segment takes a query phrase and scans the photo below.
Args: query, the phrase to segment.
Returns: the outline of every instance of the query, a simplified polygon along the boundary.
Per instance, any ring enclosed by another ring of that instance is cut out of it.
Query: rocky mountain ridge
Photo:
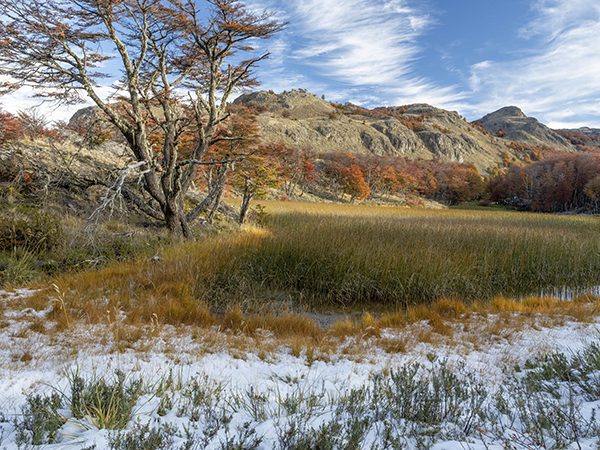
[[[410,159],[439,159],[445,161],[472,163],[483,174],[513,160],[527,161],[534,153],[539,155],[540,151],[553,151],[570,152],[577,151],[578,147],[567,134],[552,130],[535,119],[527,116],[517,107],[505,107],[474,122],[470,123],[456,112],[440,109],[427,104],[416,104],[394,107],[364,108],[356,105],[332,103],[305,90],[293,90],[280,93],[270,91],[257,91],[243,94],[233,103],[255,107],[259,112],[258,119],[264,142],[281,142],[290,146],[308,149],[318,154],[337,152],[398,156]],[[71,126],[97,125],[100,119],[94,108],[85,108],[74,115],[70,122]],[[113,133],[113,139],[118,140],[119,133]]]
[[[533,118],[529,118],[517,108],[505,108],[473,123],[467,121],[456,112],[448,111],[425,104],[368,109],[349,104],[342,105],[331,103],[304,90],[293,90],[278,94],[271,91],[259,91],[242,95],[234,102],[256,107],[260,110],[259,120],[265,140],[271,142],[279,141],[290,145],[308,148],[318,152],[348,152],[403,156],[412,159],[420,158],[472,163],[483,173],[500,165],[507,159],[525,159],[524,147],[538,147],[560,151],[576,151],[575,147],[566,139]],[[498,124],[509,131],[503,135],[493,128]],[[524,145],[513,145],[514,141]]]
[[[575,149],[570,141],[534,118],[526,116],[520,108],[513,106],[507,106],[485,116],[476,122],[479,123],[492,134],[502,138],[535,146],[543,146],[565,151],[574,151]]]
[[[582,127],[575,129],[562,129],[556,130],[559,134],[569,140],[574,145],[579,148],[585,149],[585,147],[600,147],[600,129],[587,127]]]

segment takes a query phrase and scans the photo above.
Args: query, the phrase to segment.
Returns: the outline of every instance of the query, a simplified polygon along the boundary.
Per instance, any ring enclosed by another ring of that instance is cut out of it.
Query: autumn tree
[[[291,196],[295,195],[297,190],[300,189],[300,197],[304,194],[306,188],[309,183],[315,180],[316,176],[316,167],[314,154],[308,150],[296,147],[288,147],[283,149],[280,155],[280,162],[284,172],[284,183],[283,190],[287,196]]]
[[[342,181],[345,193],[351,197],[351,201],[366,199],[370,194],[371,190],[367,182],[366,182],[364,174],[358,164],[351,164],[351,166],[343,171],[342,176]]]
[[[268,13],[256,14],[238,0],[44,0],[0,0],[0,76],[8,80],[3,83],[3,92],[10,92],[23,87],[34,88],[41,97],[64,103],[75,103],[89,98],[123,136],[137,162],[143,182],[143,192],[137,192],[134,187],[123,186],[123,195],[149,216],[164,222],[172,234],[192,238],[190,224],[196,217],[184,210],[184,199],[197,176],[199,168],[217,163],[207,159],[208,148],[224,140],[236,140],[235,136],[219,136],[219,127],[228,117],[228,102],[235,89],[257,85],[253,70],[269,53],[258,53],[253,46],[257,40],[269,38],[282,27]],[[114,83],[118,97],[110,103],[99,88],[102,80],[114,75],[108,68],[116,65],[120,70],[120,78]],[[182,149],[184,136],[192,140]],[[106,63],[115,54],[112,65]]]
[[[484,181],[474,166],[467,164],[440,164],[434,167],[437,184],[434,197],[451,205],[457,204],[478,199],[484,191],[485,187]]]
[[[272,189],[278,188],[283,184],[285,169],[281,163],[281,159],[287,149],[283,144],[271,144],[269,145],[261,145],[256,148],[254,152],[243,157],[234,167],[230,174],[231,183],[234,189],[241,197],[241,201],[239,215],[239,222],[244,224],[251,202],[255,198],[265,196]]]
[[[24,135],[23,125],[19,118],[10,113],[0,110],[0,145],[10,141],[16,140],[22,138]]]
[[[592,205],[592,211],[598,211],[600,207],[600,175],[598,175],[588,181],[585,186],[584,193],[588,198]]]
[[[208,222],[212,221],[213,217],[220,206],[227,182],[229,172],[239,162],[242,168],[247,165],[243,163],[244,159],[252,157],[259,149],[259,129],[256,119],[256,111],[252,108],[245,106],[230,107],[230,115],[226,122],[220,125],[217,135],[221,139],[209,148],[207,155],[215,164],[207,165],[201,169],[206,186],[207,194],[204,200],[199,203],[190,214],[195,216],[208,210]],[[277,161],[269,161],[264,158],[249,162],[251,165],[260,163],[269,164],[277,164]]]
[[[523,209],[546,212],[557,212],[578,209],[596,210],[598,206],[598,173],[600,173],[600,151],[586,153],[577,153],[555,154],[541,161],[527,165],[511,167],[491,180],[488,187],[492,201],[494,201]]]
[[[361,159],[361,156],[350,153],[329,153],[321,156],[318,167],[321,184],[324,184],[327,189],[331,191],[341,200],[342,194],[350,195],[351,201],[366,199],[371,194],[371,189],[363,171],[361,167],[369,167],[365,159]]]

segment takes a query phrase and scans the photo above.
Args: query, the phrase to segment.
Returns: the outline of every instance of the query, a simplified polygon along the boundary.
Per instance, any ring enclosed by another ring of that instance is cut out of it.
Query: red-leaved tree
[[[269,54],[255,50],[256,40],[269,38],[282,27],[270,14],[257,14],[236,0],[0,0],[0,76],[8,80],[2,86],[5,93],[24,87],[33,88],[43,97],[65,103],[73,103],[89,98],[123,136],[142,176],[143,192],[137,192],[134,186],[121,186],[124,196],[146,214],[163,222],[174,235],[192,236],[190,224],[196,217],[184,210],[184,200],[201,167],[216,163],[207,159],[208,149],[223,140],[236,140],[236,136],[221,136],[219,127],[228,119],[228,102],[235,89],[257,85],[252,69]],[[103,79],[113,77],[115,66],[120,70],[120,78],[116,81],[118,98],[108,103],[98,87]],[[106,63],[114,55],[111,64]]]

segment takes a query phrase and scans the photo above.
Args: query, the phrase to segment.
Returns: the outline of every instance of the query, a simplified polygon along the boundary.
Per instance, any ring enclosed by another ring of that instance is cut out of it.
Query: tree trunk
[[[210,211],[207,219],[209,223],[212,223],[214,216],[219,208],[223,195],[224,188],[220,188],[213,203],[212,207]]]
[[[176,238],[181,238],[190,240],[194,237],[185,215],[181,209],[177,207],[167,206],[164,212],[165,221],[168,229],[171,235]]]
[[[243,194],[242,201],[240,208],[239,219],[239,223],[242,224],[245,222],[247,214],[253,195],[254,194],[247,189],[246,189]]]

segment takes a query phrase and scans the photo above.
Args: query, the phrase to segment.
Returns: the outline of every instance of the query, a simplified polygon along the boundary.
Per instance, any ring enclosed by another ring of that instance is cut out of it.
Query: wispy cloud
[[[470,106],[472,114],[482,114],[508,104],[520,105],[528,114],[534,115],[553,126],[577,126],[585,124],[600,126],[600,3],[596,0],[541,0],[534,3],[534,17],[530,24],[521,30],[521,36],[534,41],[529,55],[508,61],[484,61],[472,66],[470,84],[472,96],[479,100]]]
[[[338,102],[351,101],[365,106],[402,104],[420,102],[457,110],[471,118],[475,118],[508,104],[514,104],[553,126],[577,126],[587,124],[600,127],[600,0],[531,0],[531,20],[519,30],[520,48],[507,48],[502,59],[497,56],[476,56],[484,60],[472,65],[463,62],[446,70],[470,74],[455,84],[439,70],[434,80],[430,74],[419,72],[420,58],[431,58],[431,52],[425,49],[433,27],[444,27],[444,15],[435,8],[436,4],[445,4],[445,0],[246,0],[253,8],[274,10],[280,20],[288,22],[288,27],[273,40],[258,42],[262,50],[270,50],[271,58],[261,64],[258,74],[264,88],[278,90],[304,88]],[[31,97],[32,92],[24,91],[18,94],[0,99],[6,110],[22,109],[39,104],[40,100]],[[52,117],[66,118],[78,107],[54,111],[43,105]],[[102,91],[107,97],[111,88],[105,86]],[[447,64],[443,57],[438,63],[443,67]],[[430,67],[436,61],[426,60]],[[472,55],[481,55],[473,50]]]
[[[330,98],[343,97],[363,103],[394,104],[424,101],[424,95],[439,105],[448,105],[463,97],[454,87],[438,86],[432,81],[414,74],[414,63],[421,56],[420,38],[435,23],[429,13],[416,7],[417,3],[403,0],[293,0],[285,3],[274,0],[270,2],[263,0],[257,5],[279,9],[280,13],[290,24],[279,40],[286,42],[285,53],[275,52],[271,61],[261,71],[266,87],[287,85],[295,88],[287,79],[304,82],[302,87],[319,90]]]

